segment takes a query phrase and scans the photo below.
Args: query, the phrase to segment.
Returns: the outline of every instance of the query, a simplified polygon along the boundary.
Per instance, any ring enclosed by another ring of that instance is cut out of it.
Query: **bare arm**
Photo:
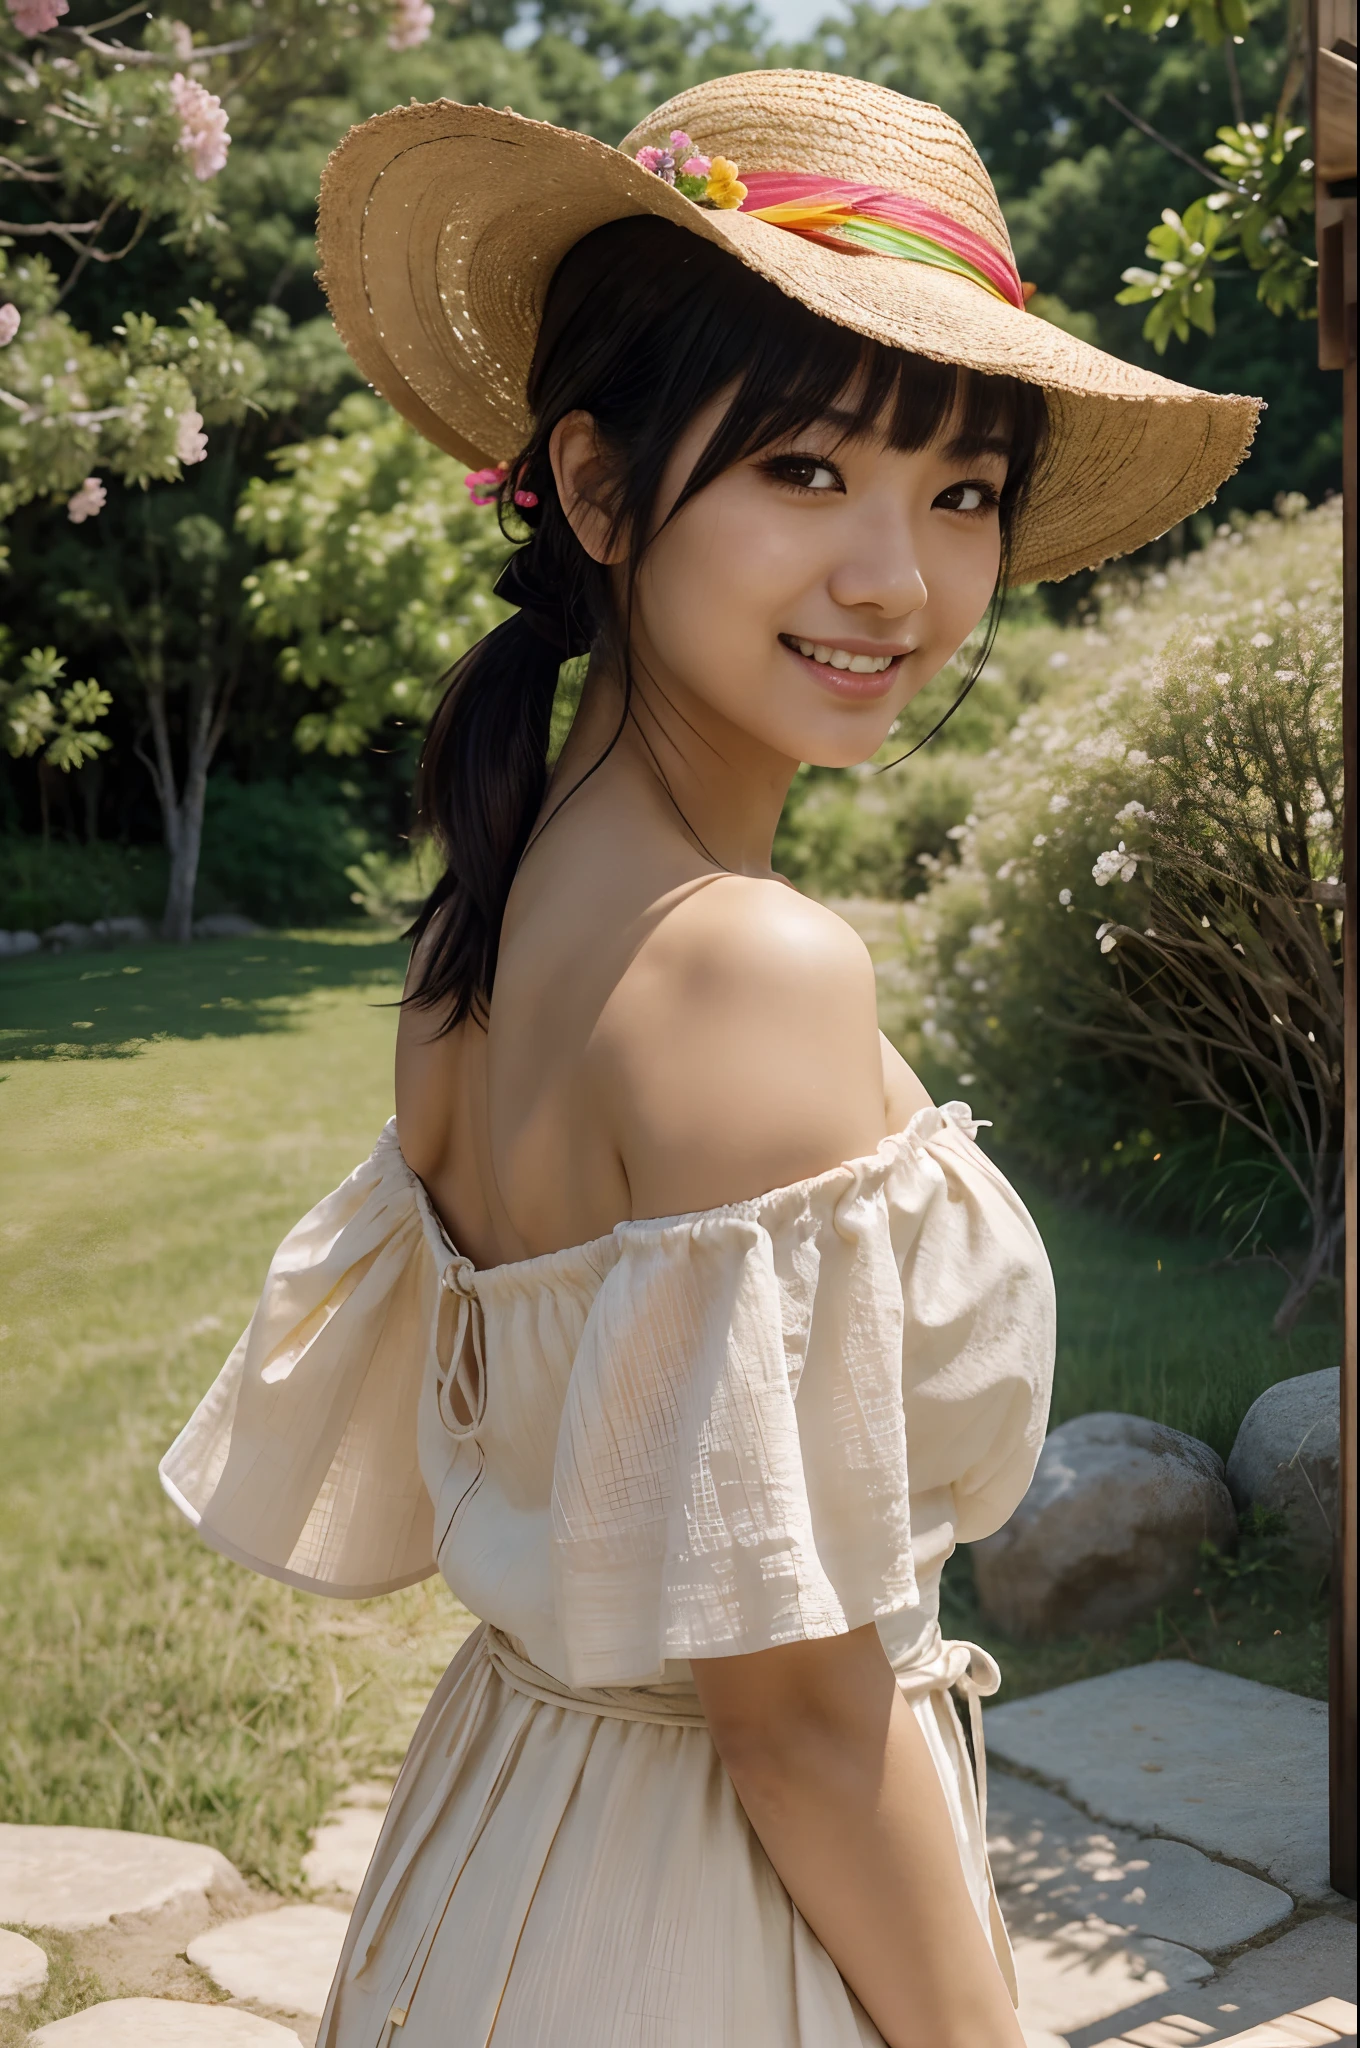
[[[872,965],[860,941],[837,918],[784,890],[733,877],[695,898],[641,959],[608,1026],[619,1144],[637,1215],[675,1214],[754,1196],[866,1154],[928,1099],[905,1064],[879,1046]],[[1010,1999],[969,1894],[942,1788],[920,1728],[899,1692],[876,1631],[868,1626],[845,1636],[694,1663],[694,1676],[713,1739],[754,1828],[790,1894],[891,2048],[1024,2048]]]
[[[900,1692],[873,1626],[839,1637],[790,1645],[744,1657],[697,1660],[692,1670],[710,1731],[753,1827],[790,1894],[891,2048],[1024,2048],[1009,1995],[968,1891],[940,1781],[919,1726]]]

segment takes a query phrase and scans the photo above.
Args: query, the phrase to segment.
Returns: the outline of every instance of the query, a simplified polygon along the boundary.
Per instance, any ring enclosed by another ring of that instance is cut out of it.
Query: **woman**
[[[162,1467],[170,1493],[220,1550],[297,1585],[359,1598],[439,1570],[482,1623],[447,1672],[417,1731],[353,1919],[319,2039],[332,2048],[1019,2048],[1012,1967],[987,1868],[979,1698],[1000,1681],[985,1653],[940,1639],[938,1577],[952,1546],[998,1528],[1024,1493],[1043,1434],[1053,1354],[1052,1282],[1033,1224],[979,1148],[964,1105],[939,1110],[876,1028],[872,965],[853,932],[771,872],[771,840],[796,765],[865,762],[1012,582],[1059,576],[1143,542],[1202,504],[1246,452],[1255,402],[1205,396],[1121,365],[1029,315],[994,192],[965,135],[939,111],[841,77],[772,72],[710,82],[662,108],[621,147],[451,103],[397,110],[353,132],[329,166],[321,242],[335,319],[366,376],[528,531],[499,588],[518,610],[456,668],[423,756],[418,805],[448,864],[420,918],[398,1038],[395,1129],[279,1250],[252,1326]],[[560,663],[591,653],[576,722],[550,774],[545,761]],[[973,1720],[974,1772],[950,1689]]]

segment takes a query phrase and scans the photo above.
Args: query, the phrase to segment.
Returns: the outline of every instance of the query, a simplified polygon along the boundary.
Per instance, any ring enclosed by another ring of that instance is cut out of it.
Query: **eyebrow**
[[[1013,453],[1012,440],[1006,435],[962,432],[951,439],[941,451],[946,460],[963,460],[980,455],[993,455],[1009,461]],[[867,438],[865,425],[857,413],[838,407],[829,407],[808,423],[809,427],[817,425],[827,425],[838,430],[848,438]]]
[[[964,433],[957,436],[948,443],[943,452],[947,459],[960,459],[983,454],[994,454],[1008,460],[1012,453],[1012,445],[1008,436]]]

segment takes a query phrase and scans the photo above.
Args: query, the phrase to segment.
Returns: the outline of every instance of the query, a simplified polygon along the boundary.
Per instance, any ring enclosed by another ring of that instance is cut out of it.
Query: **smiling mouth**
[[[861,675],[882,675],[903,658],[902,652],[877,655],[854,652],[826,643],[820,643],[787,634],[778,636],[784,644],[807,659],[840,672]]]

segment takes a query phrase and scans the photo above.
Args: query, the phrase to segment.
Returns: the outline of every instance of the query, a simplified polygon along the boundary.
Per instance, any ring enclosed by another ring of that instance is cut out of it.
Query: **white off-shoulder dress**
[[[1020,1200],[978,1146],[967,1108],[924,1109],[872,1155],[757,1199],[687,1216],[622,1223],[603,1240],[483,1271],[452,1249],[389,1124],[371,1157],[284,1239],[247,1332],[160,1467],[166,1489],[212,1546],[260,1572],[334,1597],[370,1597],[439,1571],[481,1624],[458,1653],[418,1725],[355,1910],[319,2036],[319,2048],[881,2048],[881,2037],[788,1896],[753,1832],[708,1735],[690,1673],[691,1658],[746,1653],[875,1623],[940,1772],[976,1910],[1011,1973],[984,1850],[985,1780],[977,1700],[1000,1682],[984,1651],[940,1637],[939,1574],[955,1543],[994,1532],[1025,1494],[1044,1433],[1054,1353],[1054,1289],[1041,1241]],[[977,1777],[950,1690],[971,1709]]]

